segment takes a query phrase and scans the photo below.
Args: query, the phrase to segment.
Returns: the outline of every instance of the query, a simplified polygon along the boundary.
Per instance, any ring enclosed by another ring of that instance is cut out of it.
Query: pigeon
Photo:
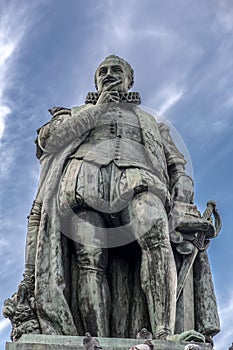
[[[145,328],[143,328],[137,333],[136,338],[137,339],[147,339],[152,340],[153,337],[151,332],[150,332]]]
[[[197,344],[191,343],[187,345],[186,345],[184,349],[185,350],[201,350],[200,346]]]
[[[154,348],[154,347],[150,340],[146,340],[144,343],[140,344],[138,344],[130,348],[129,350],[153,350]]]
[[[84,339],[83,337],[83,342],[84,350],[93,350],[102,349],[102,347],[101,347],[99,342],[97,338],[91,336],[91,335],[88,331],[85,335]]]

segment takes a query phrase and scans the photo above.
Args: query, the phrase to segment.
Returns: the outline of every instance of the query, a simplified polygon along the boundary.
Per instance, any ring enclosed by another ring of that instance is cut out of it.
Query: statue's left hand
[[[178,201],[188,203],[193,203],[193,182],[191,178],[189,176],[185,175],[180,175],[175,183],[172,188],[171,193],[171,199],[174,201]]]
[[[4,303],[3,312],[3,316],[6,318],[12,319],[14,316],[17,304],[17,293],[15,293],[12,297],[5,300]]]

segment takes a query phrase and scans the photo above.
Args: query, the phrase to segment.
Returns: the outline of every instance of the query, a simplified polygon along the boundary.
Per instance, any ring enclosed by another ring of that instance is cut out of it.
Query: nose
[[[107,76],[111,75],[112,74],[112,70],[110,66],[107,70],[106,75]]]

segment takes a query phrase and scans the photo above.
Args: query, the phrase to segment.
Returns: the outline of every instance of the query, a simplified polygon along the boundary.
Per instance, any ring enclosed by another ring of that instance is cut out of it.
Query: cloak
[[[37,315],[40,325],[42,334],[84,335],[85,331],[82,325],[79,308],[77,302],[77,282],[79,273],[69,238],[63,235],[59,219],[56,196],[64,167],[68,159],[86,139],[89,130],[95,126],[99,114],[92,105],[75,107],[70,110],[62,109],[55,113],[51,121],[40,129],[37,141],[38,145],[38,153],[41,165],[41,172],[38,193],[35,201],[41,205],[40,222],[32,238],[28,233],[26,256],[26,264],[35,266],[35,295]],[[112,314],[111,325],[113,337],[134,337],[139,329],[135,329],[140,324],[150,330],[148,311],[144,295],[140,285],[140,249],[134,244],[132,251],[137,258],[133,260],[124,253],[125,247],[120,248],[122,259],[112,249],[108,272],[110,292],[112,290]],[[185,163],[184,157],[177,149],[169,134],[169,129],[164,124],[158,125],[152,116],[135,106],[134,110],[139,120],[144,144],[152,163],[156,163],[156,168],[161,180],[167,188],[167,196],[169,200],[169,168],[177,164],[184,167]],[[215,334],[219,328],[217,309],[207,255],[205,252],[196,259],[198,267],[194,272],[195,329],[203,334],[207,332]],[[131,311],[130,316],[125,314],[125,307],[131,303]],[[140,315],[140,321],[134,320],[134,315]],[[206,275],[201,275],[201,269]],[[207,282],[209,287],[203,287]],[[125,288],[125,281],[129,281]],[[201,263],[202,269],[198,268]],[[117,300],[121,303],[116,304]]]

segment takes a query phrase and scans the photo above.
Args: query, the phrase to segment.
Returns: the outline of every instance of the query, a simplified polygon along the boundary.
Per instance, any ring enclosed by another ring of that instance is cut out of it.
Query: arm
[[[82,108],[83,107],[73,108],[72,110],[63,108],[56,108],[49,112],[53,115],[53,116],[50,122],[44,125],[39,131],[38,140],[37,140],[39,148],[43,153],[47,153],[56,152],[60,150],[78,138],[83,136],[87,132],[91,130],[97,124],[98,118],[101,112],[101,108],[91,107],[87,106]]]
[[[171,195],[171,199],[174,201],[178,201],[188,203],[193,203],[193,180],[186,174],[185,170],[185,166],[186,162],[183,155],[177,148],[170,134],[169,127],[163,123],[159,123],[159,127],[162,138],[167,165],[168,173],[170,181],[169,184],[169,188]]]
[[[108,109],[110,102],[119,102],[119,95],[117,91],[113,91],[115,87],[123,81],[118,80],[103,89],[95,106],[85,105],[87,106],[73,108],[72,110],[61,107],[55,107],[49,110],[53,117],[50,122],[44,125],[38,132],[38,137],[36,141],[38,147],[37,150],[37,155],[39,159],[43,152],[44,153],[49,153],[58,151],[73,141],[77,138],[81,137],[86,133],[96,126],[100,115]]]

